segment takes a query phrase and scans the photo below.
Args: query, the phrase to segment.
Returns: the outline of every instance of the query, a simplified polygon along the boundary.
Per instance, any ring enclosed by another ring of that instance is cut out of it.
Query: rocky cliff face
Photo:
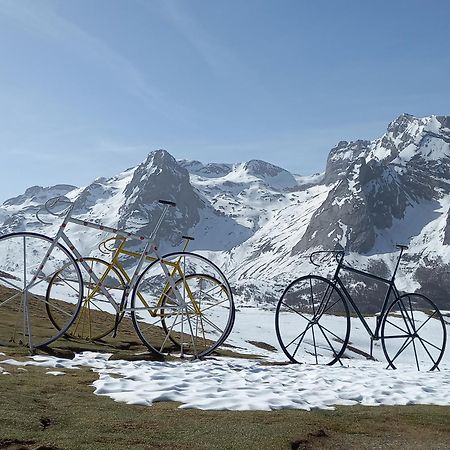
[[[123,192],[125,199],[118,212],[120,219],[117,225],[121,228],[138,230],[145,235],[150,235],[153,230],[162,207],[158,204],[158,200],[168,200],[176,202],[177,208],[170,208],[160,231],[161,235],[175,245],[179,241],[183,231],[188,230],[195,226],[200,220],[199,210],[206,207],[190,183],[188,171],[183,167],[165,150],[159,150],[149,154],[146,160],[136,168],[130,181],[126,186]]]
[[[365,253],[372,251],[380,231],[389,230],[395,222],[403,220],[408,209],[419,208],[422,203],[431,202],[438,209],[444,194],[448,194],[449,180],[448,174],[450,153],[447,135],[448,131],[443,124],[449,124],[446,118],[438,118],[417,119],[409,115],[402,115],[390,124],[385,135],[374,141],[341,142],[331,151],[328,161],[325,182],[335,184],[324,203],[317,209],[303,237],[293,249],[293,253],[305,251],[309,248],[326,244],[331,248],[336,244],[340,244],[350,251]]]

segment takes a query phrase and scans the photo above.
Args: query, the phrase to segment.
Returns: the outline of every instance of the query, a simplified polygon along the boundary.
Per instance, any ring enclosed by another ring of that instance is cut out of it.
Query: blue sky
[[[29,186],[62,183],[85,185],[98,176],[110,176],[139,163],[154,149],[165,148],[177,158],[198,159],[204,162],[237,162],[252,159],[263,159],[298,173],[309,174],[323,170],[329,150],[340,140],[380,137],[389,122],[403,112],[421,116],[433,114],[450,115],[450,41],[448,34],[449,1],[409,1],[197,0],[0,0],[0,150],[3,166],[0,182],[0,201],[23,192]]]

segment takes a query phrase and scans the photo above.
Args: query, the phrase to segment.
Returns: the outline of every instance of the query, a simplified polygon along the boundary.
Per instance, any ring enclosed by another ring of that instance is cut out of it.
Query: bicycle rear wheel
[[[409,365],[414,364],[418,370],[437,370],[445,349],[447,336],[445,322],[439,310],[433,302],[423,295],[411,293],[402,295],[391,304],[383,318],[380,333],[383,351],[390,367],[394,369],[402,365]]]
[[[83,292],[83,285],[80,270],[74,258],[67,249],[47,236],[36,233],[26,232],[20,232],[0,236],[0,342],[13,342],[29,346],[31,349],[48,345],[64,334],[73,322],[80,308]],[[52,278],[54,282],[54,288],[51,295],[51,300],[54,305],[54,314],[60,324],[60,329],[55,329],[48,317],[46,312],[47,298],[47,291]],[[67,284],[64,280],[71,280]]]
[[[84,285],[84,294],[81,307],[79,312],[71,327],[67,330],[66,335],[77,339],[90,340],[98,340],[106,336],[112,332],[116,326],[117,314],[116,310],[110,301],[110,299],[119,307],[122,299],[125,287],[125,282],[119,270],[102,259],[93,257],[87,257],[82,259],[89,267],[88,271],[85,266],[80,264]],[[53,297],[53,290],[57,284],[56,281],[62,278],[63,274],[55,274],[50,283],[47,293],[47,297],[46,310],[49,318],[55,327],[60,330],[63,325],[55,312]],[[94,280],[93,275],[100,281],[100,284]],[[119,322],[123,316],[123,312],[119,318]],[[105,294],[105,290],[109,296]]]
[[[295,280],[286,288],[277,305],[275,317],[275,325],[278,341],[283,351],[290,361],[296,363],[326,364],[331,365],[340,360],[348,343],[350,332],[350,319],[349,310],[345,299],[338,288],[328,280],[320,276],[308,275]]]
[[[234,323],[235,311],[231,290],[222,272],[210,261],[202,256],[186,252],[168,254],[154,262],[141,274],[133,291],[131,302],[131,313],[134,326],[139,337],[149,350],[158,354],[168,353],[201,357],[211,353],[224,342],[230,333]]]

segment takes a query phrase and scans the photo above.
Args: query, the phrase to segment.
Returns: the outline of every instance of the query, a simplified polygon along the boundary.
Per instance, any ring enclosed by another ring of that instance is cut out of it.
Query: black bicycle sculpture
[[[314,274],[298,278],[287,286],[277,305],[275,319],[276,334],[282,349],[291,362],[334,365],[338,360],[341,365],[347,348],[360,353],[358,349],[349,345],[351,323],[349,304],[370,336],[370,352],[367,356],[372,357],[374,341],[380,340],[389,367],[394,369],[403,364],[414,362],[418,370],[437,370],[444,352],[447,337],[445,322],[437,306],[424,295],[414,293],[400,294],[395,284],[395,278],[403,253],[408,247],[401,245],[396,245],[400,252],[391,280],[349,266],[344,263],[344,251],[323,251],[313,252],[310,256],[311,263],[318,267],[313,258],[320,254],[333,254],[337,262],[337,267],[331,280]],[[340,275],[343,270],[370,278],[387,285],[387,291],[380,310],[375,316],[375,327],[370,325],[346,287]]]

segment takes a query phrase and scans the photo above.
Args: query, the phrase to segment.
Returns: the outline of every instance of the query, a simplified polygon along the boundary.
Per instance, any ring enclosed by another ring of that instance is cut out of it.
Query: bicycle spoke
[[[416,362],[417,370],[420,370],[419,362],[416,348],[415,343],[414,337],[412,341],[414,353]]]
[[[17,297],[22,295],[22,291],[19,291],[11,297],[1,302],[0,301],[0,306],[1,308],[4,304],[5,305],[13,300]]]
[[[303,333],[301,334],[302,336],[299,341],[292,356],[295,357],[296,354],[305,336],[307,331],[312,327],[312,323],[309,323],[307,326],[307,327]],[[301,336],[299,335],[296,339]],[[292,340],[291,344],[293,342]],[[288,347],[287,345],[286,347]]]
[[[23,313],[23,297],[22,292],[20,292],[21,298],[20,304],[16,317],[15,325],[13,333],[13,342],[15,342],[16,335],[18,331],[19,327],[20,317]]]
[[[313,311],[313,315],[315,315],[315,311],[314,298],[312,286],[312,279],[309,279],[310,289],[310,295]]]
[[[11,282],[7,279],[0,276],[0,280],[4,283],[8,284],[10,287],[10,288],[18,290],[22,290],[22,287],[18,286],[17,286]]]
[[[423,337],[419,337],[418,335],[418,338],[422,340],[439,351],[442,351],[442,348],[437,346],[429,341]]]
[[[342,367],[343,365],[343,364],[337,353],[332,345],[330,341],[324,332],[321,325],[319,323],[318,325],[319,329],[327,342],[332,351],[333,355],[334,355],[335,359],[337,359],[341,365]]]
[[[406,330],[405,330],[396,324],[392,322],[386,318],[385,321],[387,323],[388,323],[394,327],[398,329],[404,333],[408,334],[409,336],[410,332]]]
[[[344,340],[343,339],[331,331],[326,327],[323,325],[321,325],[322,328],[326,330],[326,331],[334,336],[338,341],[338,342],[342,342],[343,344]]]
[[[219,333],[222,334],[226,330],[222,329],[209,319],[204,316],[198,316],[201,318],[199,319],[205,322],[205,323],[209,325],[213,328]]]
[[[83,319],[85,314],[84,315],[83,309],[81,309],[73,325],[74,329],[73,334],[77,333],[80,323],[83,323],[84,324],[84,320],[81,319]],[[82,331],[84,328],[84,326],[83,324]]]
[[[399,334],[397,335],[391,335],[387,336],[385,335],[384,334],[383,339],[401,339],[405,338],[405,334]],[[412,335],[408,333],[406,333],[406,337],[412,337]]]
[[[189,328],[190,330],[191,341],[193,346],[194,354],[194,356],[197,356],[198,354],[195,341],[194,338],[194,334],[193,330],[192,325],[189,314],[187,314]]]
[[[416,328],[415,323],[414,314],[411,302],[411,298],[412,297],[408,296],[408,300],[410,308],[411,314],[411,325],[414,331],[415,332],[416,332]]]
[[[227,298],[219,302],[214,304],[206,307],[202,307],[201,310],[203,312],[208,311],[217,306],[220,306],[221,304],[229,302],[229,299]]]
[[[340,301],[339,297],[338,299],[325,310],[324,310],[322,314],[325,314],[326,313],[338,303],[340,302]],[[331,299],[328,299],[327,302],[328,304],[328,301]]]
[[[31,283],[27,286],[26,287],[27,290],[32,290],[30,289],[34,288],[42,283],[47,282],[53,278],[60,270],[61,269],[58,269],[56,270],[50,274],[44,277],[36,278],[36,280],[32,283]]]
[[[203,324],[203,320],[201,316],[199,318],[197,315],[197,319],[196,330],[201,329],[202,339],[203,337],[203,344],[205,348],[207,345],[207,340],[205,332],[205,329]]]
[[[76,293],[78,293],[78,290],[75,288],[64,279],[63,278],[63,283],[66,285]]]
[[[24,263],[23,268],[23,277],[24,275],[23,284],[23,291],[26,291],[27,287],[27,266],[26,247],[26,238],[27,237],[23,236],[23,259]]]
[[[318,364],[318,360],[317,351],[316,343],[314,330],[314,326],[311,327],[312,333],[313,341],[315,356],[316,364]]]
[[[307,332],[311,325],[311,322],[309,322],[305,330],[288,343],[286,346],[287,347],[291,346],[295,341],[301,337],[300,344],[306,332]]]
[[[209,319],[203,316],[198,316],[193,310],[188,312],[192,313],[190,314],[186,314],[190,316],[195,316],[201,318],[199,319],[203,321],[208,325],[209,325],[216,331],[222,334],[224,331],[224,329],[222,329]],[[187,318],[183,319],[182,319],[178,322],[174,324],[177,326],[183,321],[186,322]]]
[[[414,328],[411,323],[411,320],[405,307],[402,301],[399,301],[399,309],[401,313],[403,320],[408,330],[408,334],[413,334]],[[412,331],[410,327],[410,326],[408,325],[411,325],[412,327]],[[406,314],[406,319],[405,317]]]
[[[426,352],[433,363],[433,367],[437,367],[437,361],[434,360],[433,357],[427,348],[422,341],[422,340],[419,336],[418,338],[420,343]]]
[[[304,319],[309,322],[310,320],[310,319],[306,317],[306,316],[294,309],[286,303],[282,302],[282,305],[286,306],[288,309],[300,316]]]
[[[432,315],[428,317],[428,318],[416,331],[417,334],[426,324],[429,320],[430,320],[436,315],[437,311],[435,310]]]
[[[333,293],[334,287],[333,289],[332,285],[328,285],[324,294],[323,295],[318,308],[317,313],[317,314],[321,316],[327,312],[330,308],[328,308],[325,312],[325,308],[330,300],[331,297]],[[337,302],[340,300],[339,296]],[[331,306],[333,306],[337,303],[335,303]],[[323,309],[321,313],[320,310]]]
[[[160,352],[163,352],[168,339],[169,339],[170,334],[173,332],[174,325],[173,323],[169,331],[167,332],[165,337],[159,349]],[[179,314],[179,312],[175,318],[175,320],[176,320]],[[181,334],[183,334],[182,332]]]
[[[396,358],[413,342],[413,338],[410,336],[408,336],[403,344],[394,357],[391,361],[391,365],[392,365]],[[408,341],[409,339],[409,343]]]
[[[59,312],[67,316],[70,316],[74,313],[72,312],[68,312],[64,310],[60,307],[55,305],[55,303],[47,301],[48,300],[43,300],[43,303],[49,305],[50,308],[54,309]]]

